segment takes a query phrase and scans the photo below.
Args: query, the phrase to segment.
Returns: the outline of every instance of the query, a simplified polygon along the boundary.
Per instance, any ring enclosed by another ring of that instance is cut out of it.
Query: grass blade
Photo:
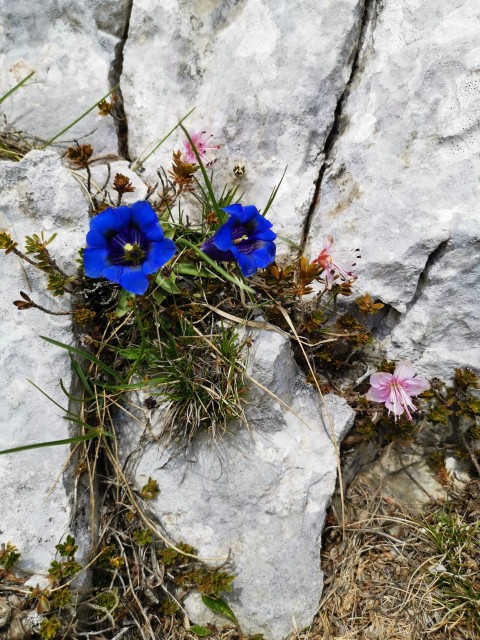
[[[11,89],[4,94],[0,99],[0,105],[17,90],[29,80],[35,73],[35,71],[32,71],[32,72]]]
[[[106,373],[118,380],[121,380],[121,376],[94,356],[84,351],[69,345],[60,342],[45,336],[39,336],[44,340],[56,346],[58,346],[68,351],[86,359],[92,362],[98,366]]]
[[[208,256],[195,245],[189,241],[183,238],[177,238],[176,240],[177,244],[183,245],[188,247],[193,250],[215,270],[226,279],[235,285],[247,292],[251,294],[255,294],[254,289],[244,283],[231,275]]]
[[[296,243],[292,240],[282,235],[277,234],[278,239],[295,249],[300,252],[302,251],[302,250],[301,246]]]
[[[132,171],[136,171],[137,167],[141,166],[148,158],[156,152],[156,151],[168,138],[181,124],[195,109],[195,106],[158,142],[150,153],[142,159],[140,157],[135,160],[132,164],[130,168]]]
[[[71,353],[69,354],[70,358],[72,367],[76,373],[82,384],[84,388],[90,396],[94,397],[95,393],[88,381],[82,369],[78,363],[74,359]]]
[[[278,184],[274,188],[266,205],[265,208],[262,213],[263,216],[266,216],[267,213],[272,204],[275,199],[279,189],[285,176],[286,172],[288,168],[288,165],[287,165]]]
[[[211,200],[212,205],[217,215],[219,222],[226,216],[221,212],[214,194],[212,183],[208,175],[202,160],[190,135],[184,126],[180,124],[182,130],[187,138],[196,157],[198,163],[200,167],[204,180],[206,186]]]
[[[98,437],[99,433],[97,430],[95,433],[69,438],[61,440],[51,441],[26,445],[10,449],[2,450],[0,451],[0,455],[4,455],[34,449],[53,446],[59,446],[69,444],[77,443],[89,440]]]
[[[45,143],[41,149],[44,150],[49,146],[58,138],[65,133],[72,127],[80,121],[87,115],[92,111],[104,100],[108,97],[116,90],[120,87],[118,84],[91,107],[61,131]]]

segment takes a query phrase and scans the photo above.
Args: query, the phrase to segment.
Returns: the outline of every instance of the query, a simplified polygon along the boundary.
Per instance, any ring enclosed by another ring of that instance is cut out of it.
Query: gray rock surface
[[[356,269],[360,276],[359,286],[391,305],[402,315],[395,319],[390,356],[420,359],[419,369],[428,374],[451,375],[453,365],[465,364],[480,368],[478,316],[480,275],[475,257],[478,252],[478,232],[480,181],[479,84],[480,58],[478,18],[478,3],[474,0],[439,0],[434,6],[414,0],[385,0],[372,13],[373,20],[348,97],[343,105],[340,132],[331,152],[310,234],[311,254],[316,255],[320,250],[322,237],[329,232],[335,237],[340,255],[360,246],[362,257]]]
[[[228,598],[243,630],[248,633],[262,632],[269,639],[280,639],[292,631],[292,615],[301,628],[310,623],[317,608],[323,583],[320,561],[320,539],[325,516],[336,482],[336,460],[328,421],[315,390],[306,384],[294,361],[288,340],[275,332],[259,332],[254,338],[249,365],[254,378],[289,405],[291,411],[254,385],[246,409],[250,430],[243,429],[213,445],[208,436],[198,438],[187,460],[182,455],[169,461],[172,452],[151,441],[136,422],[126,421],[121,428],[119,441],[124,459],[131,454],[127,468],[132,479],[140,489],[150,477],[157,479],[161,492],[151,506],[160,522],[173,539],[186,541],[199,549],[200,557],[217,559],[217,564],[230,553],[234,564],[235,588]],[[339,441],[352,425],[354,413],[339,396],[329,395],[325,401],[333,421],[336,437]],[[158,432],[160,417],[153,415],[151,427],[154,433]]]
[[[288,169],[281,190],[269,215],[279,231],[299,242],[304,219],[314,193],[314,184],[322,161],[323,145],[333,122],[335,106],[349,77],[353,55],[359,38],[363,0],[339,0],[323,3],[312,0],[269,2],[265,0],[172,2],[159,3],[154,0],[134,0],[126,48],[122,84],[129,125],[130,152],[132,157],[143,156],[192,108],[197,107],[186,123],[191,132],[207,130],[221,146],[215,169],[220,190],[225,180],[234,184],[233,168],[237,160],[244,161],[246,170],[240,188],[248,194],[248,203],[263,208],[287,165]],[[182,135],[175,133],[146,166],[150,168],[170,163],[171,150],[181,147]]]
[[[5,114],[11,126],[49,140],[104,96],[115,83],[115,66],[125,29],[129,7],[129,0],[44,0],[39,3],[35,2],[0,0],[0,96],[34,70],[34,77],[0,106],[0,114]],[[100,117],[96,109],[60,139],[71,140],[92,133],[88,140],[94,140],[95,152],[117,152],[117,139],[112,118]]]
[[[71,433],[62,411],[30,384],[29,379],[61,405],[68,407],[68,401],[59,386],[59,378],[69,388],[72,378],[68,353],[44,341],[38,336],[45,335],[65,343],[72,343],[71,319],[67,316],[51,316],[36,310],[18,311],[12,303],[19,298],[19,290],[27,292],[37,302],[53,310],[68,309],[68,300],[54,299],[44,294],[46,282],[44,275],[20,260],[13,254],[5,255],[2,250],[0,260],[0,450],[32,443],[68,438]],[[27,571],[44,573],[55,556],[55,546],[65,534],[71,532],[72,494],[62,470],[70,450],[67,445],[0,456],[0,483],[2,495],[0,502],[0,542],[12,541],[22,554],[19,567]],[[61,163],[56,153],[35,151],[28,154],[20,163],[0,162],[0,227],[9,230],[19,246],[24,247],[24,236],[44,231],[47,237],[58,231],[58,236],[52,245],[52,253],[64,269],[75,274],[77,251],[84,243],[88,205],[81,189]],[[78,541],[82,547],[82,532],[76,531]]]

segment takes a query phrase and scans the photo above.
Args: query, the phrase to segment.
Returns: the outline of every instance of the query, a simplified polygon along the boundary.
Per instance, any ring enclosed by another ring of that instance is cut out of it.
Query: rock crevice
[[[120,84],[122,79],[125,45],[127,41],[129,32],[131,14],[133,7],[133,0],[126,0],[126,4],[123,11],[124,24],[121,30],[119,42],[116,44],[109,74],[109,81],[112,88]],[[115,122],[115,127],[118,140],[118,153],[125,159],[130,160],[129,152],[128,131],[128,120],[124,105],[124,98],[120,87],[117,91],[119,98],[116,105],[117,108],[118,118]]]
[[[331,163],[331,154],[337,140],[344,128],[344,107],[353,84],[362,68],[361,62],[362,54],[365,50],[365,44],[373,29],[380,5],[379,0],[364,0],[360,7],[360,13],[357,42],[350,55],[351,63],[350,74],[344,88],[337,101],[330,130],[326,138],[323,150],[323,161],[320,167],[318,177],[315,182],[315,190],[304,221],[300,244],[302,254],[305,250],[308,242],[312,219],[320,201],[323,178],[327,169]]]

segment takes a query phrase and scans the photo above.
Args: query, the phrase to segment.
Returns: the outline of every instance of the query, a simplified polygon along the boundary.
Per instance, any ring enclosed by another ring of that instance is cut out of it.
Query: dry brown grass
[[[480,567],[480,550],[479,527],[474,524],[478,515],[472,503],[480,494],[480,483],[473,483],[464,494],[451,497],[455,507],[452,518],[451,539],[467,530],[471,543],[452,547],[453,559],[436,544],[429,527],[437,528],[445,509],[439,504],[429,505],[422,515],[406,513],[397,502],[358,480],[349,489],[346,496],[345,538],[333,512],[325,531],[322,563],[325,573],[325,589],[316,619],[310,628],[293,636],[290,640],[413,640],[424,638],[439,640],[475,640],[480,638],[480,631],[476,626],[480,618],[480,585],[477,581]],[[450,565],[459,560],[460,571],[454,576]],[[448,568],[448,572],[436,572],[435,568],[442,564]]]

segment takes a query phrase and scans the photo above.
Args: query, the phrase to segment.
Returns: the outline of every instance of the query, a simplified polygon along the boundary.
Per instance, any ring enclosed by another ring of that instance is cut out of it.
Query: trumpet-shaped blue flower
[[[210,238],[200,247],[203,252],[215,260],[229,262],[236,261],[245,277],[250,277],[260,268],[266,268],[275,258],[276,247],[273,241],[276,239],[276,234],[271,230],[272,224],[262,216],[255,206],[243,206],[239,204],[233,204],[222,209],[229,215],[229,219],[218,229],[214,236]]]
[[[147,276],[155,272],[172,258],[176,250],[175,244],[165,237],[155,212],[148,202],[140,201],[132,205],[106,209],[91,219],[89,231],[86,238],[87,246],[84,252],[84,268],[87,276],[93,278],[103,277],[120,285],[128,291],[137,294],[143,294],[147,290],[149,282]]]

